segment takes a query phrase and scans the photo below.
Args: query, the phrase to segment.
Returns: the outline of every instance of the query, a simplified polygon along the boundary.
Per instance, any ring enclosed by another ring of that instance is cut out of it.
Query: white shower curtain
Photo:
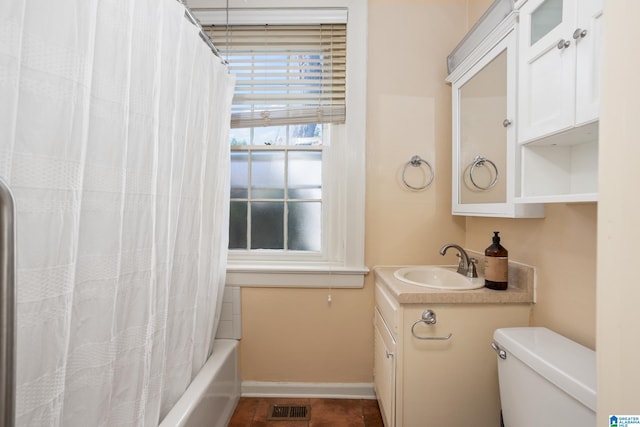
[[[0,174],[15,192],[17,212],[17,426],[156,426],[190,382],[211,352],[225,278],[228,217],[228,128],[233,82],[226,69],[199,38],[197,29],[184,18],[184,8],[174,0],[0,0]]]

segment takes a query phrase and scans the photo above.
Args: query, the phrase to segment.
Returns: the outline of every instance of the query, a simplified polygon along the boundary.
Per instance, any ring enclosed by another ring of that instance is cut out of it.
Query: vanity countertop
[[[425,303],[472,303],[495,304],[528,303],[535,303],[535,272],[533,267],[515,262],[509,260],[509,285],[506,291],[497,291],[486,288],[470,290],[443,290],[409,284],[395,278],[394,273],[397,269],[408,266],[377,266],[373,269],[377,283],[380,283],[400,304]],[[479,267],[483,262],[479,262]]]

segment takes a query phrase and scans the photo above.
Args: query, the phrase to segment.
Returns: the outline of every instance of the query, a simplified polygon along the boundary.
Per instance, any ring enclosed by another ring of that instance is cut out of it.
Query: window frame
[[[363,288],[364,276],[368,271],[364,261],[365,174],[366,87],[367,15],[367,0],[243,0],[230,6],[229,14],[229,24],[293,24],[334,22],[337,16],[347,17],[347,54],[346,123],[327,125],[323,131],[329,133],[324,138],[328,143],[323,149],[323,225],[328,233],[325,250],[320,258],[301,254],[285,257],[278,253],[261,252],[249,255],[229,252],[227,267],[227,284],[237,286]],[[226,0],[201,0],[189,2],[193,12],[203,25],[225,24],[227,15]]]

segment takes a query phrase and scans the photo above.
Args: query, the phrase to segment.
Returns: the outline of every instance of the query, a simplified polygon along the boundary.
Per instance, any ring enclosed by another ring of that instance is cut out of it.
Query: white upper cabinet
[[[520,189],[519,152],[516,141],[516,69],[517,65],[515,19],[511,16],[484,39],[455,70],[448,78],[452,85],[452,156],[453,160],[452,195],[452,213],[456,215],[499,217],[541,217],[545,214],[542,205],[513,203]]]
[[[521,187],[516,201],[524,203],[577,202],[596,201],[598,182],[598,144],[599,90],[602,32],[602,0],[527,0],[519,10],[520,20],[518,50],[518,103],[517,124],[520,149]]]
[[[591,0],[587,1],[581,0],[577,12],[577,24],[572,37],[577,37],[576,46],[576,126],[598,119],[599,115],[600,98],[599,94],[600,88],[600,75],[602,59],[603,21],[603,9],[602,0]]]
[[[599,111],[599,71],[602,34],[602,0],[529,0],[520,8],[518,110],[518,142],[525,143],[598,120]]]

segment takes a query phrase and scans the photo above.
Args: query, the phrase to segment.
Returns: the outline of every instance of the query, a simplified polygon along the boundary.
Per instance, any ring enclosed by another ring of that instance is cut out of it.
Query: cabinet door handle
[[[385,354],[387,359],[392,358],[394,357],[394,353],[389,351],[385,349]]]
[[[585,29],[578,28],[574,31],[573,35],[573,39],[579,40],[577,39],[581,38],[584,38],[587,34],[587,30]]]
[[[560,51],[561,50],[564,48],[568,48],[571,44],[571,41],[562,39],[558,42],[557,47]]]

